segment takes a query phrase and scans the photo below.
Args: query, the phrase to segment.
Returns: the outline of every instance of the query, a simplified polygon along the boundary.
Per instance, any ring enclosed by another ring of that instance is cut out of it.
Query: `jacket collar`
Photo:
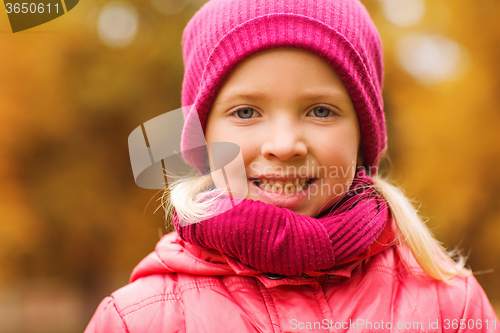
[[[395,234],[397,225],[391,219],[375,242],[362,254],[346,262],[340,262],[330,269],[320,271],[306,272],[305,276],[287,277],[276,276],[270,277],[270,275],[246,265],[234,258],[220,253],[215,250],[201,248],[183,241],[176,232],[165,235],[156,245],[155,251],[142,260],[133,271],[129,282],[148,275],[162,273],[184,273],[202,276],[225,276],[229,275],[250,276],[256,277],[268,288],[284,285],[319,285],[316,278],[327,275],[341,276],[349,278],[352,272],[363,260],[381,252],[395,244],[396,240]]]

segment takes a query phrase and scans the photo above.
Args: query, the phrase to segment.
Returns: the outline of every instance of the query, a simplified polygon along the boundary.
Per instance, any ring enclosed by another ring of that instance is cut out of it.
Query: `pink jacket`
[[[163,237],[157,245],[156,250],[144,259],[133,271],[130,283],[102,301],[84,333],[139,332],[188,332],[192,333],[211,332],[428,332],[500,332],[500,324],[484,292],[474,277],[456,277],[452,286],[427,278],[411,256],[411,267],[406,268],[401,258],[403,254],[400,246],[380,246],[353,262],[345,264],[315,277],[304,277],[286,278],[264,274],[216,252],[195,247],[182,241],[175,232]]]

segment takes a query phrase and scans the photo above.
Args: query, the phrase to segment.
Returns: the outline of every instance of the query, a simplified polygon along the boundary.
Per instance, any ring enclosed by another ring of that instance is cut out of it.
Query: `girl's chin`
[[[272,203],[264,199],[257,195],[250,195],[246,198],[256,201],[258,201],[278,207],[282,208],[286,208],[295,213],[299,215],[309,216],[311,217],[315,217],[316,215],[311,212],[307,212],[312,208],[306,204],[303,204],[292,207],[283,207],[275,205]]]

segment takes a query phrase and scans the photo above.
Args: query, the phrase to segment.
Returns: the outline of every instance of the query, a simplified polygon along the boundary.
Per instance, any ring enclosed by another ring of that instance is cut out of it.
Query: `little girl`
[[[185,160],[201,172],[199,176],[169,184],[165,202],[167,212],[174,208],[172,218],[176,231],[163,237],[154,251],[133,270],[130,283],[102,301],[85,332],[470,332],[500,332],[500,324],[484,292],[460,258],[456,263],[432,236],[401,191],[378,176],[378,164],[386,149],[386,134],[382,100],[382,49],[379,35],[365,8],[358,0],[211,0],[196,13],[185,29],[182,43],[185,68],[182,101],[185,121],[181,144]],[[216,168],[216,143],[227,143],[239,148],[235,161]],[[194,156],[188,148],[193,146],[195,126],[200,124],[208,147],[208,155]]]

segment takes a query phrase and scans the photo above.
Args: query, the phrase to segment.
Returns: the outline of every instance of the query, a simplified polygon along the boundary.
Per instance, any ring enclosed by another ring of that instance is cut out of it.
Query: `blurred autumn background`
[[[135,186],[129,159],[127,141],[129,133],[142,123],[165,112],[179,108],[183,70],[180,41],[183,27],[204,1],[184,0],[119,1],[85,0],[64,16],[36,28],[13,34],[2,6],[0,18],[0,333],[35,332],[82,332],[102,298],[126,284],[133,267],[153,249],[159,237],[158,227],[165,223],[162,211],[154,212],[158,205],[158,193]],[[474,272],[499,314],[500,308],[500,178],[498,168],[500,156],[500,2],[496,0],[469,1],[437,0],[364,0],[365,4],[380,30],[384,44],[386,69],[384,94],[388,126],[390,163],[383,164],[398,184],[419,203],[420,211],[436,235],[449,249],[458,246],[469,256],[468,265]]]

